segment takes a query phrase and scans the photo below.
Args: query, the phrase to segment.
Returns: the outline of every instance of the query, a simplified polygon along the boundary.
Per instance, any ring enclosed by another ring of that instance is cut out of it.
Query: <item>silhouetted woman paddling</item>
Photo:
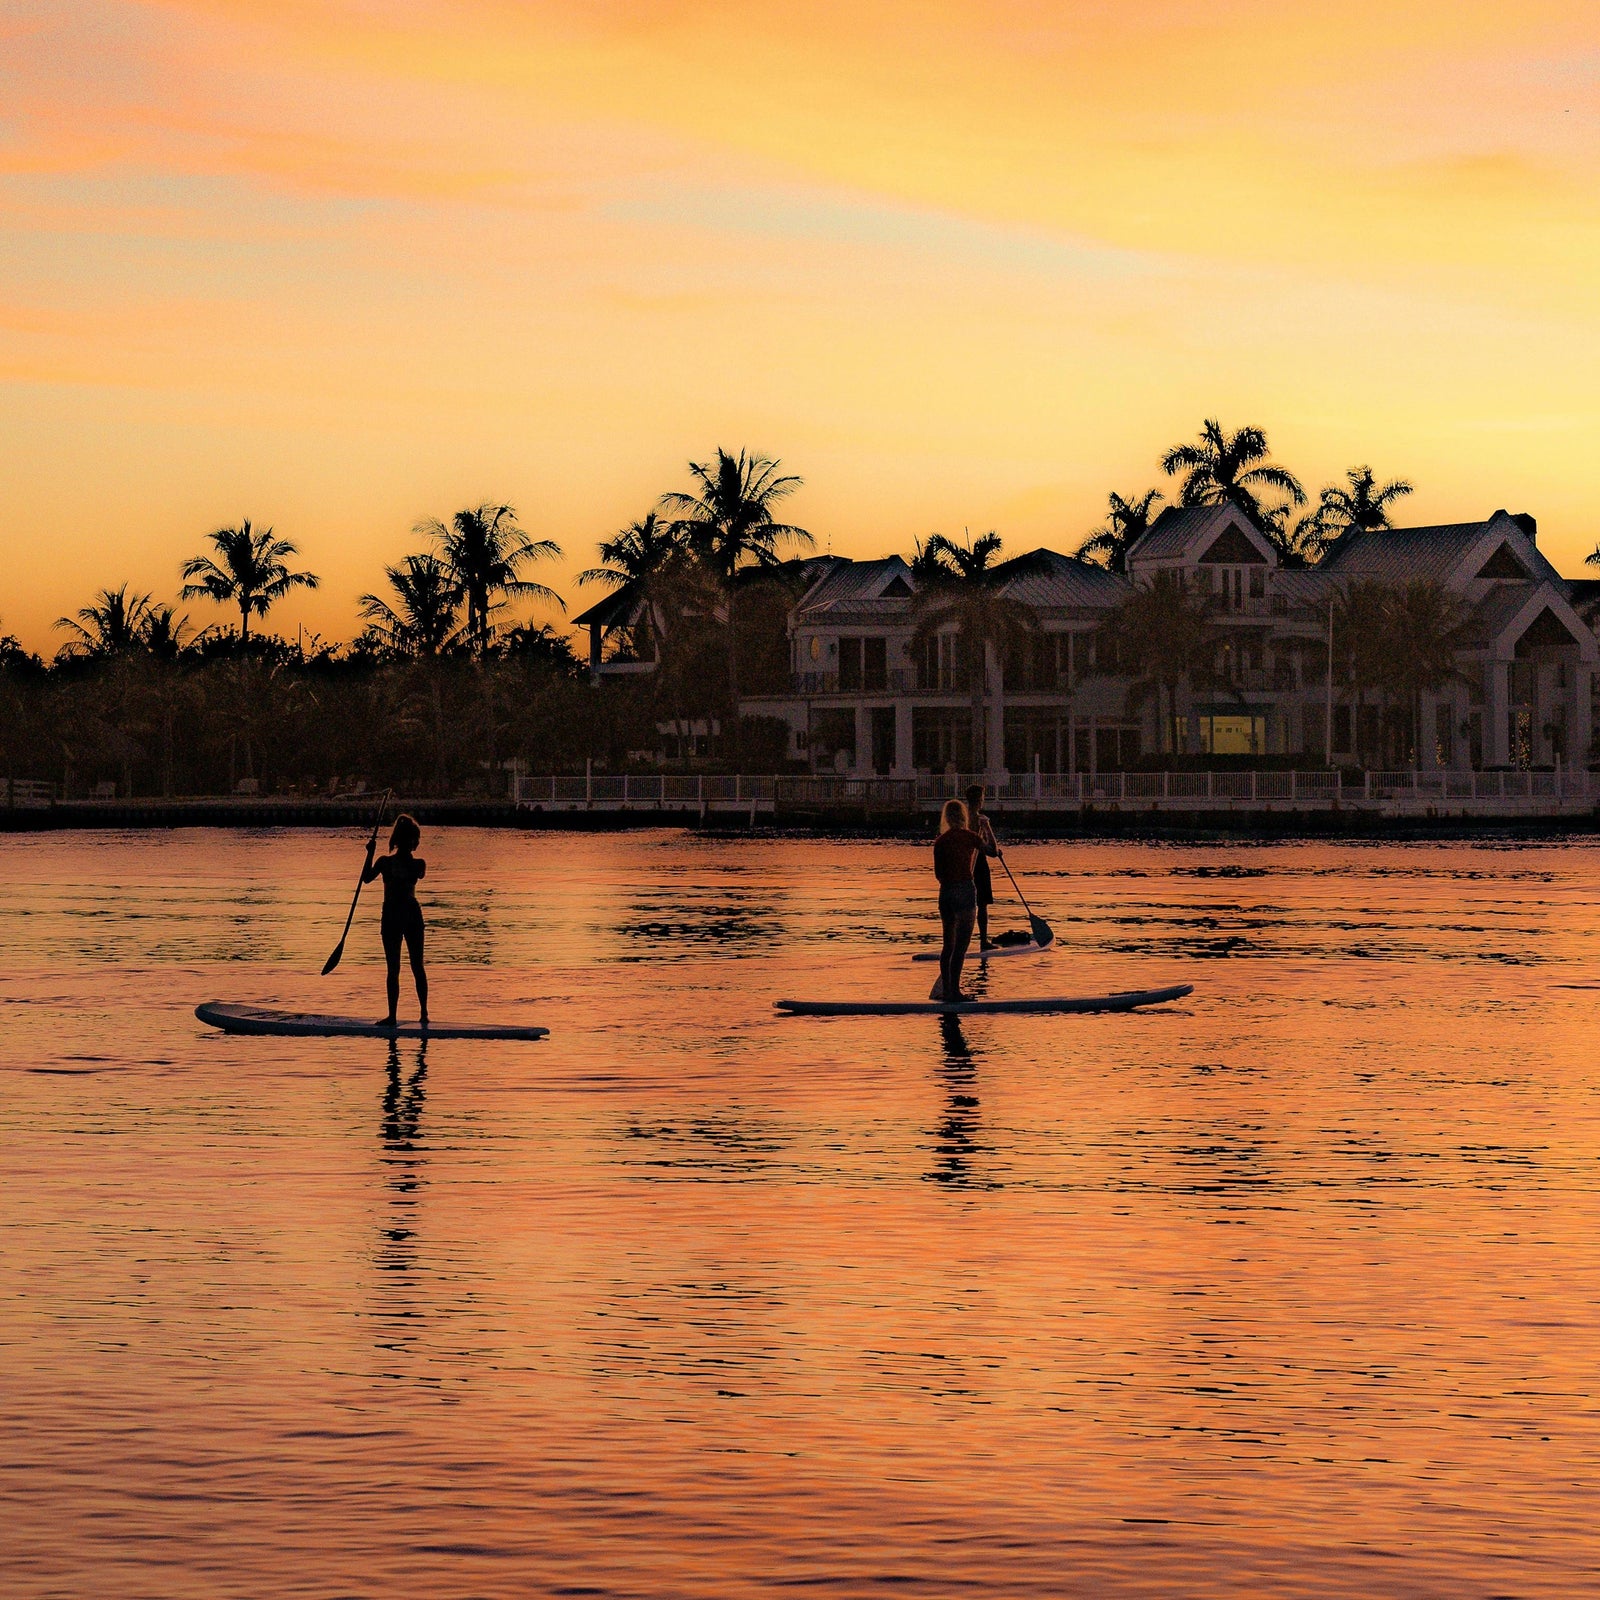
[[[974,879],[974,865],[979,856],[999,853],[968,827],[969,816],[964,802],[953,798],[943,805],[940,832],[934,846],[934,866],[939,885],[939,908],[944,932],[939,975],[929,998],[957,1002],[972,998],[961,993],[960,980],[963,962],[972,937],[977,908],[977,889]]]
[[[390,853],[374,860],[375,843],[369,840],[362,882],[369,883],[381,876],[384,886],[381,934],[387,969],[386,978],[388,1013],[381,1026],[396,1026],[400,979],[400,958],[402,941],[406,947],[419,1001],[421,1026],[428,1027],[428,987],[424,964],[424,921],[415,890],[417,882],[426,875],[426,862],[414,854],[420,842],[420,828],[411,816],[403,814],[395,820],[390,839]]]

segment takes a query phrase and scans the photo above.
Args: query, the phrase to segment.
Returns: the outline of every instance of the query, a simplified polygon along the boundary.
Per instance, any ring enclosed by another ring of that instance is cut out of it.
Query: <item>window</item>
[[[1199,719],[1203,751],[1208,754],[1225,755],[1254,755],[1264,753],[1266,745],[1266,717],[1246,713],[1225,715],[1202,715]]]
[[[859,692],[862,687],[863,667],[862,640],[858,637],[842,637],[839,642],[839,689],[843,692]]]
[[[868,637],[862,641],[863,662],[862,667],[863,688],[870,692],[881,692],[887,688],[887,639],[883,637]]]
[[[1265,572],[1263,568],[1251,568],[1249,576],[1249,591],[1251,598],[1256,599],[1264,598],[1265,592]]]

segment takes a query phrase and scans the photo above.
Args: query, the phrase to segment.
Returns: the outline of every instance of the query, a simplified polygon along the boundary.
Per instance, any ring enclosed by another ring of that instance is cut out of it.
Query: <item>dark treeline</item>
[[[563,631],[512,619],[520,602],[565,610],[563,599],[529,575],[560,548],[528,538],[510,505],[483,504],[416,527],[422,547],[385,571],[382,585],[359,602],[364,628],[348,645],[263,632],[262,621],[293,588],[317,586],[316,574],[296,568],[296,545],[248,522],[213,533],[207,550],[182,564],[179,601],[210,601],[238,612],[237,624],[196,628],[188,615],[122,583],[57,624],[67,639],[51,663],[0,637],[0,777],[52,781],[69,797],[112,785],[120,796],[267,792],[336,793],[366,783],[424,795],[503,795],[511,772],[656,765],[664,749],[682,765],[784,764],[782,729],[728,715],[736,693],[783,688],[789,672],[785,623],[801,574],[778,554],[783,544],[809,545],[809,534],[777,521],[771,509],[799,483],[765,458],[719,452],[710,464],[691,464],[692,486],[600,547],[601,563],[580,581],[627,594],[633,621],[618,632],[613,653],[651,661],[657,669],[593,682]]]
[[[318,586],[293,543],[247,521],[211,534],[206,550],[183,562],[177,606],[117,586],[58,623],[66,641],[50,663],[0,637],[0,777],[50,780],[70,797],[112,784],[121,796],[268,792],[335,793],[364,782],[424,795],[501,795],[515,767],[534,772],[659,765],[773,771],[786,765],[782,725],[733,715],[740,694],[783,692],[790,681],[786,614],[807,581],[811,535],[779,515],[801,480],[760,455],[719,451],[646,515],[599,545],[600,562],[578,581],[614,596],[608,659],[652,668],[593,681],[562,630],[512,619],[522,603],[565,611],[563,599],[531,575],[561,549],[526,535],[510,505],[486,503],[416,525],[419,544],[359,600],[363,629],[347,644],[264,632],[268,613],[294,589]],[[1181,506],[1233,502],[1275,542],[1287,566],[1314,565],[1340,537],[1390,526],[1390,506],[1411,488],[1356,467],[1311,504],[1296,477],[1272,461],[1261,429],[1227,430],[1207,419],[1197,443],[1175,446],[1160,459]],[[1000,595],[999,536],[970,542],[934,535],[910,557],[919,580],[918,635],[953,628],[969,664],[975,724],[980,718],[982,641],[1007,656],[1026,645],[1031,619]],[[1201,676],[1214,629],[1185,596],[1134,596],[1108,624],[1128,671],[1157,694]],[[1355,695],[1409,702],[1434,665],[1393,686],[1376,624],[1395,597],[1348,596],[1353,641],[1374,641],[1338,667]],[[1122,572],[1128,550],[1159,513],[1164,495],[1153,489],[1135,497],[1109,496],[1108,518],[1076,552]],[[178,604],[204,601],[238,614],[236,623],[198,627]],[[1434,628],[1443,646],[1460,619],[1440,615]]]

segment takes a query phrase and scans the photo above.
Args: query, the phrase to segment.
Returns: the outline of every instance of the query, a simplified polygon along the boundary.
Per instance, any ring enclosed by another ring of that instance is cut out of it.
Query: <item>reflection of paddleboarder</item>
[[[402,942],[407,951],[419,1001],[421,1025],[428,1026],[428,987],[424,964],[424,922],[415,890],[417,882],[426,875],[426,862],[414,854],[420,842],[420,829],[412,817],[404,814],[397,818],[391,833],[390,853],[374,860],[375,840],[369,840],[362,882],[367,883],[381,877],[384,885],[381,934],[386,963],[388,1014],[382,1025],[396,1026]]]
[[[976,915],[980,952],[994,948],[989,933],[989,909],[994,899],[991,871],[988,858],[1000,854],[988,817],[982,810],[985,793],[984,785],[974,783],[965,790],[969,829],[980,839],[980,852],[975,860],[973,875],[976,893]]]

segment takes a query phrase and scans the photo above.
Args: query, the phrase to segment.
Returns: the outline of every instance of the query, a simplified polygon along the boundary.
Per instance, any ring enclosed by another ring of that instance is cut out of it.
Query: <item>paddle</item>
[[[322,975],[329,975],[340,962],[350,930],[363,883],[363,878],[359,877],[344,930],[340,939],[322,969]],[[371,845],[375,845],[384,810],[393,789],[386,789],[378,807],[370,838]]]
[[[1004,858],[1001,854],[998,858],[1006,872],[1028,915],[1031,929],[1035,943],[1042,948],[1048,946],[1054,939],[1053,930],[1043,918],[1033,913],[1014,876]]]

